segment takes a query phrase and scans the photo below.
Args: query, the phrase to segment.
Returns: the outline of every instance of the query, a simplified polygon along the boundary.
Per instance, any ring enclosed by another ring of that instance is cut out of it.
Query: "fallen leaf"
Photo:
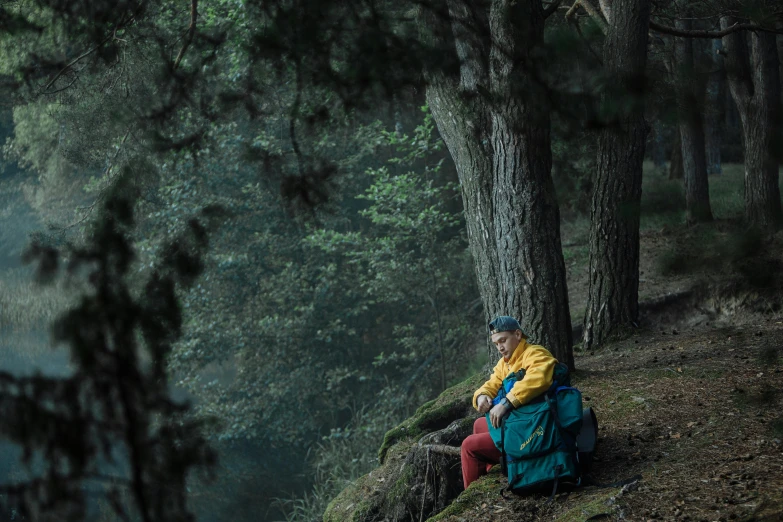
[[[681,437],[681,435],[678,431],[678,433],[671,435],[671,438],[676,439],[680,439]]]

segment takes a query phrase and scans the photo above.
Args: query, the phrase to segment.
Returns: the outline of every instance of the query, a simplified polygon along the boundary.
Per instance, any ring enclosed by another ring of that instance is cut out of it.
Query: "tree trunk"
[[[707,170],[708,175],[720,175],[722,170],[721,154],[720,150],[722,141],[722,130],[725,114],[726,81],[722,56],[721,58],[722,46],[720,39],[710,41],[710,59],[709,64],[710,68],[706,86],[705,135]]]
[[[745,166],[745,218],[749,225],[769,230],[779,227],[781,216],[781,205],[778,181],[778,161],[775,149],[779,143],[780,96],[781,92],[778,65],[778,54],[775,35],[760,31],[747,34],[738,32],[725,36],[722,40],[726,55],[726,70],[730,90],[739,112],[742,130]],[[736,21],[730,17],[721,17],[721,27],[726,29]],[[746,42],[749,37],[751,45],[750,53]]]
[[[697,96],[695,71],[693,53],[693,41],[689,38],[675,38],[675,68],[679,123],[686,202],[686,223],[709,221],[713,219],[710,206],[702,109],[703,106]],[[691,30],[691,22],[687,19],[683,20],[677,19],[676,24],[677,29]]]
[[[679,125],[676,125],[674,131],[674,137],[670,156],[669,173],[669,179],[671,180],[684,178],[682,150],[682,143]]]
[[[559,228],[559,211],[551,175],[550,120],[546,99],[529,76],[535,72],[535,52],[543,40],[544,13],[540,2],[521,2],[510,0],[492,0],[489,11],[482,11],[482,3],[463,0],[448,0],[448,11],[453,21],[450,35],[459,63],[459,79],[452,78],[441,69],[427,71],[427,99],[440,132],[455,162],[461,185],[470,247],[474,257],[479,285],[487,319],[499,315],[517,316],[531,342],[543,344],[561,361],[573,367],[572,340],[566,283]],[[421,19],[425,28],[438,21]],[[497,353],[491,348],[491,360],[497,359]]]
[[[604,129],[599,134],[597,165],[591,211],[588,302],[584,323],[584,342],[587,349],[603,343],[622,328],[636,325],[638,314],[639,254],[639,214],[641,195],[642,167],[647,126],[644,120],[644,77],[647,54],[647,40],[650,12],[650,0],[614,0],[603,52],[603,57],[606,74],[613,79],[619,91],[607,91],[603,96],[606,104],[619,99],[616,117],[618,124]]]

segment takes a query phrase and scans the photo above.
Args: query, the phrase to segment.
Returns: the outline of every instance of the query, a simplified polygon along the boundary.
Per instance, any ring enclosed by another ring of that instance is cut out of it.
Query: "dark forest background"
[[[520,316],[533,333],[573,366],[573,346],[593,348],[631,324],[636,316],[605,319],[595,305],[601,296],[542,295],[536,305],[510,296],[492,303],[480,255],[481,190],[525,193],[525,205],[555,210],[545,220],[506,228],[521,230],[519,251],[548,238],[523,266],[496,265],[498,272],[525,273],[526,266],[551,268],[553,282],[568,270],[588,271],[601,252],[593,239],[598,193],[619,202],[619,215],[636,221],[636,280],[629,314],[638,306],[638,230],[722,220],[761,234],[778,229],[780,205],[756,212],[745,172],[749,128],[770,113],[769,141],[753,152],[778,185],[780,74],[780,8],[773,2],[637,2],[655,22],[632,35],[612,34],[613,16],[622,17],[623,2],[586,6],[518,1],[523,7],[443,2],[210,1],[168,2],[133,0],[118,2],[21,0],[0,5],[1,136],[0,319],[3,348],[0,375],[2,515],[11,519],[186,520],[188,510],[204,521],[314,520],[347,484],[374,468],[384,434],[444,390],[495,362],[483,328],[487,317],[502,310]],[[625,175],[626,164],[607,163],[609,137],[624,133],[633,118],[643,123],[639,153],[637,198],[614,195],[603,174]],[[767,81],[768,108],[742,102],[737,54],[754,70],[763,54],[778,77]],[[500,167],[501,127],[535,138],[519,156],[539,158],[506,170],[540,172],[531,181],[506,179]],[[611,40],[639,40],[646,56],[632,74],[613,65]],[[465,174],[483,161],[494,165],[490,182]],[[551,325],[539,317],[557,307],[561,317]],[[493,50],[473,63],[470,53],[484,45]],[[534,256],[547,247],[557,262],[545,263]],[[500,32],[502,16],[519,35]],[[664,272],[683,262],[673,251]],[[520,42],[533,50],[514,61]],[[465,72],[479,61],[488,73]],[[510,79],[498,80],[500,70],[515,69]]]

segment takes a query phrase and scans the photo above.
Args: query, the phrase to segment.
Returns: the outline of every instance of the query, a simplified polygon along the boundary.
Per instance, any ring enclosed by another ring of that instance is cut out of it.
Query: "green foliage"
[[[432,161],[432,154],[441,150],[441,144],[432,137],[432,122],[428,115],[411,136],[383,132],[383,139],[397,151],[387,166],[368,169],[370,186],[356,199],[368,203],[358,214],[373,226],[358,225],[358,231],[316,230],[305,240],[308,246],[334,259],[325,271],[333,274],[335,264],[352,271],[352,280],[343,282],[342,291],[357,291],[359,308],[382,313],[389,319],[363,327],[358,322],[354,329],[371,336],[375,345],[374,357],[361,373],[376,389],[369,400],[346,428],[335,428],[321,441],[313,460],[315,487],[307,496],[281,502],[289,511],[288,520],[314,520],[326,507],[326,503],[351,482],[376,466],[375,449],[389,438],[386,430],[404,418],[426,397],[443,389],[443,380],[459,373],[466,362],[464,346],[474,326],[462,311],[462,303],[474,298],[476,289],[464,283],[472,278],[459,214],[450,210],[458,205],[454,184],[444,180],[443,160]],[[344,367],[338,372],[330,372],[327,387],[347,386],[358,370]],[[329,328],[330,335],[340,335],[346,328],[341,324]],[[434,422],[444,413],[439,410],[426,416]],[[434,369],[438,357],[440,371]],[[401,170],[417,167],[422,170]],[[461,401],[456,407],[465,408]]]

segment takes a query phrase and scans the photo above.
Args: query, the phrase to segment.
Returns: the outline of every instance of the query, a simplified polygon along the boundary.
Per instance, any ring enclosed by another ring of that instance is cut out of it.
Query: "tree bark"
[[[470,247],[474,257],[478,281],[487,319],[500,315],[517,316],[530,341],[544,345],[561,361],[573,368],[572,342],[567,291],[559,228],[559,211],[551,175],[550,114],[544,95],[530,78],[536,67],[535,51],[543,42],[544,11],[540,2],[497,0],[485,3],[462,0],[447,0],[448,13],[452,22],[450,39],[459,62],[459,78],[454,78],[440,68],[427,70],[427,99],[440,132],[455,162],[461,185]],[[421,19],[422,25],[429,26],[437,21]],[[492,361],[498,357],[491,347]]]
[[[669,173],[668,178],[671,180],[684,178],[682,148],[682,144],[679,125],[676,125],[674,131],[674,137],[670,154]]]
[[[652,142],[653,149],[650,154],[656,170],[661,171],[665,168],[667,156],[666,155],[666,150],[664,136],[664,125],[659,121],[655,123],[653,128],[654,138]]]
[[[697,85],[693,54],[693,40],[688,38],[675,38],[675,73],[678,107],[678,114],[682,153],[683,172],[686,200],[686,223],[711,221],[712,217],[709,196],[704,129],[702,114],[702,105],[697,95]],[[677,19],[676,28],[682,30],[691,30],[691,22],[687,19]]]
[[[745,165],[745,218],[748,224],[763,229],[776,229],[781,223],[781,205],[778,181],[778,161],[775,148],[779,145],[780,101],[781,88],[778,67],[778,54],[775,35],[763,32],[755,32],[748,35],[744,33],[733,33],[722,38],[725,54],[726,72],[730,90],[739,112],[742,131]],[[736,21],[730,17],[721,17],[721,27],[728,27]],[[748,48],[748,37],[750,41],[750,52]]]
[[[722,55],[722,45],[720,40],[716,39],[709,43],[710,48],[709,73],[706,86],[705,135],[707,170],[708,176],[722,174],[722,163],[720,150],[722,142],[722,129],[725,116],[726,81]]]
[[[584,323],[584,344],[588,349],[603,343],[622,328],[636,325],[638,314],[639,254],[639,213],[641,196],[642,166],[647,126],[644,117],[644,75],[647,57],[647,41],[650,11],[650,0],[614,0],[612,8],[612,15],[603,49],[604,72],[612,78],[619,91],[604,92],[604,103],[617,102],[616,122],[601,131],[599,135],[597,165],[591,211],[588,302]]]

